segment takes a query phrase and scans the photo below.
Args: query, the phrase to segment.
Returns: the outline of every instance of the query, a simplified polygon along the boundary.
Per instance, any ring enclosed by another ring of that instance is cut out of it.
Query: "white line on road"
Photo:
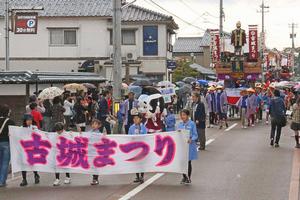
[[[128,193],[124,196],[119,199],[120,200],[129,200],[144,189],[151,184],[157,180],[165,174],[163,173],[158,173],[152,177],[145,182],[134,189]]]
[[[215,139],[208,139],[210,140],[206,141],[206,145],[208,145],[215,141]]]
[[[225,132],[227,132],[231,130],[239,124],[237,123],[236,123],[232,125],[226,129],[225,128]]]

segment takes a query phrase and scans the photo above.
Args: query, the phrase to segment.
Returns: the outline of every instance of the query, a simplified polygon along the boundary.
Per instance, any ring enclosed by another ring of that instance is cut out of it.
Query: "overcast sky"
[[[180,28],[178,32],[178,36],[199,36],[203,34],[203,30],[199,29],[200,28],[206,29],[207,28],[218,28],[219,20],[218,18],[219,14],[219,0],[152,0],[167,10],[173,13],[183,19],[193,24],[199,28],[187,25],[179,19],[175,17],[174,18]],[[266,14],[265,23],[267,42],[267,46],[271,48],[275,47],[280,49],[291,46],[291,41],[289,37],[291,30],[289,26],[292,22],[299,23],[299,28],[300,28],[300,0],[265,0],[266,5],[270,6],[269,13]],[[249,24],[255,24],[259,25],[259,30],[261,30],[261,15],[258,11],[262,0],[224,0],[224,5],[225,19],[224,30],[229,31],[233,30],[237,21],[241,20],[243,28],[247,30]],[[156,11],[166,13],[148,0],[137,0],[136,4],[143,6]],[[296,37],[296,46],[300,46],[300,38]],[[300,29],[294,29],[295,31],[300,33]]]

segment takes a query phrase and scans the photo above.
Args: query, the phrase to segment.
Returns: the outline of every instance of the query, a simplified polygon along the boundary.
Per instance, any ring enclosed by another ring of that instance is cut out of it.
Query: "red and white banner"
[[[249,25],[249,59],[255,61],[258,59],[258,32],[257,25]]]
[[[219,63],[220,61],[221,52],[220,51],[220,35],[219,30],[210,30],[211,40],[211,51],[212,59],[212,63]]]
[[[189,148],[188,140],[189,138],[189,133],[185,131],[179,132],[179,131],[164,133],[141,135],[113,135],[105,136],[98,133],[84,132],[86,133],[64,132],[61,134],[45,132],[28,128],[9,126],[10,138],[10,145],[12,169],[13,173],[21,171],[36,171],[52,173],[58,172],[63,173],[67,172],[71,173],[94,174],[104,175],[149,172],[162,172],[183,173],[187,172]]]
[[[227,100],[229,105],[237,105],[239,100],[241,96],[240,93],[242,90],[243,89],[235,88],[226,88]]]

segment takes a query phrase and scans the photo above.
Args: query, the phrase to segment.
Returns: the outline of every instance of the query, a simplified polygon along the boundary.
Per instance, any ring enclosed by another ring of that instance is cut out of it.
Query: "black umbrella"
[[[186,83],[191,84],[192,82],[196,82],[197,80],[195,78],[191,77],[187,77],[182,80],[182,81]]]
[[[131,84],[134,86],[151,86],[154,84],[149,80],[138,80],[133,83]]]
[[[191,93],[192,91],[192,87],[191,86],[186,84],[187,85],[185,85],[178,90],[178,95],[181,96],[185,94]]]
[[[161,94],[159,90],[157,88],[150,86],[145,86],[147,87],[143,87],[142,92],[142,94],[148,95],[157,94]]]
[[[182,81],[179,81],[175,83],[178,87],[181,87],[185,85],[186,84]]]

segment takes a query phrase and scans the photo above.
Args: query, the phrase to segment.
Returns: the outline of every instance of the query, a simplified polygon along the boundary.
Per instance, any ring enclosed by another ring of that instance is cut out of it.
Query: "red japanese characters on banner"
[[[257,61],[258,57],[258,34],[257,25],[249,25],[249,59],[252,61]]]
[[[216,63],[220,62],[220,35],[219,30],[210,30],[211,40],[211,51],[212,59],[212,63]]]

